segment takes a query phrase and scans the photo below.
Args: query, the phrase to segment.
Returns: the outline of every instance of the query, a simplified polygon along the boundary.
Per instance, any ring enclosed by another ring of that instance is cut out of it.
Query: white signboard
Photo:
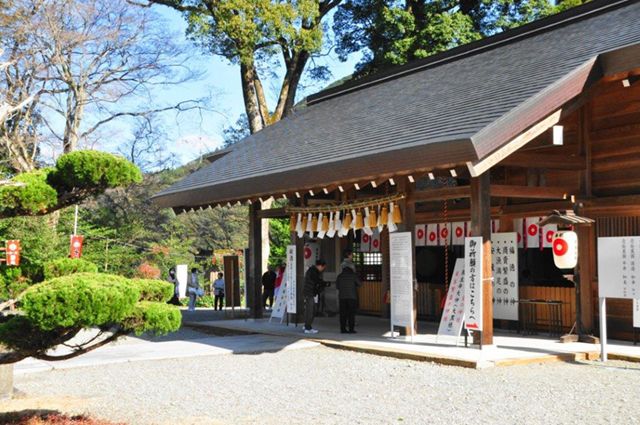
[[[464,286],[464,258],[457,258],[448,291],[438,331],[438,336],[452,336],[456,337],[460,336],[464,319],[464,305],[465,301]]]
[[[640,300],[638,299],[634,299],[633,302],[633,327],[636,328],[640,328]]]
[[[640,298],[640,237],[602,237],[598,239],[598,252],[599,298],[616,298],[635,299]]]
[[[483,241],[482,237],[470,237],[465,239],[464,279],[465,291],[464,316],[465,314],[465,328],[470,330],[481,331],[483,327],[482,324],[482,281],[483,273],[482,258],[483,260],[482,247]]]
[[[188,265],[181,264],[183,265],[176,265],[176,278],[178,283],[179,289],[179,297],[182,298],[186,297],[187,284],[188,276]]]
[[[286,311],[294,315],[297,311],[297,304],[296,263],[296,245],[287,245],[287,266],[285,270],[285,275],[283,280],[284,290],[279,291],[281,294],[285,293],[286,303]]]
[[[270,319],[278,318],[282,320],[286,311],[287,301],[287,294],[286,289],[287,285],[285,280],[283,278],[283,282],[280,288],[275,297],[274,305],[271,314]]]
[[[391,306],[391,324],[397,326],[413,327],[413,255],[412,232],[397,232],[389,235],[390,251],[390,284]]]
[[[518,320],[519,285],[518,276],[518,268],[517,233],[493,233],[491,242],[493,279],[493,317],[496,319],[511,320]]]

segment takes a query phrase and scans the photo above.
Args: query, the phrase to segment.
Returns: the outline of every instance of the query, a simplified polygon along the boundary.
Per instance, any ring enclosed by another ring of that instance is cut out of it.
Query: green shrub
[[[76,273],[98,273],[98,266],[92,262],[79,258],[74,259],[70,258],[61,258],[49,262],[44,265],[44,278],[47,280]]]
[[[58,160],[55,167],[48,176],[48,183],[59,190],[70,191],[74,189],[85,189],[94,190],[98,188],[110,188],[142,182],[142,174],[136,166],[124,158],[104,152],[89,150],[81,150],[62,155]]]
[[[71,275],[60,277],[37,284],[27,290],[22,300],[22,310],[35,327],[45,330],[50,330],[61,327],[89,327],[121,322],[126,317],[132,314],[136,303],[140,298],[140,291],[138,287],[130,284],[126,278],[108,274],[86,273],[79,273]]]
[[[173,296],[174,286],[172,283],[154,279],[141,279],[135,278],[129,280],[130,283],[138,288],[141,294],[139,299],[142,301],[146,301],[167,302]]]
[[[19,186],[7,185],[0,186],[0,212],[5,215],[31,215],[46,211],[50,207],[57,203],[57,191],[47,183],[49,169],[22,173],[13,178],[12,181],[23,184]]]
[[[133,314],[128,317],[124,322],[124,328],[138,335],[147,332],[151,332],[157,335],[162,335],[176,331],[180,328],[181,322],[181,313],[179,309],[169,304],[145,301],[136,304]]]

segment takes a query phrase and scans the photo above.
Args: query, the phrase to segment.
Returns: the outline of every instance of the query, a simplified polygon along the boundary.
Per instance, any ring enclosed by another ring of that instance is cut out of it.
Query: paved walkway
[[[268,319],[252,320],[201,321],[196,324],[187,321],[186,325],[192,324],[199,327],[207,327],[237,331],[304,339],[321,343],[328,346],[380,355],[413,359],[467,367],[480,368],[552,361],[569,361],[599,358],[600,345],[583,343],[560,343],[558,339],[547,338],[543,336],[524,337],[516,333],[496,332],[494,339],[495,345],[481,350],[476,346],[464,347],[464,339],[440,338],[436,337],[437,325],[433,323],[420,322],[419,327],[420,334],[411,339],[407,337],[390,338],[389,321],[385,319],[363,316],[357,316],[357,334],[340,334],[337,317],[331,318],[317,318],[313,326],[321,332],[315,335],[303,335],[301,324],[288,326],[275,321],[270,323]],[[634,361],[640,361],[640,348],[629,343],[610,340],[608,347],[610,358]]]

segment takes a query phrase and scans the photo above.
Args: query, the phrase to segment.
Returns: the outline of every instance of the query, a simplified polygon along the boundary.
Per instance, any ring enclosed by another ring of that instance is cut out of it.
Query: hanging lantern
[[[389,219],[388,209],[386,205],[385,205],[381,207],[380,222],[382,225],[386,225],[388,223]]]
[[[290,217],[290,232],[292,232],[296,230],[296,227],[297,223],[295,214],[292,214]]]
[[[578,259],[578,240],[576,232],[570,231],[559,231],[555,233],[552,246],[554,261],[555,265],[560,269],[572,269],[576,267]]]
[[[402,219],[400,207],[392,203],[393,207],[393,213],[392,215],[394,224],[397,224],[402,223]]]
[[[302,214],[300,213],[297,214],[296,227],[296,232],[298,237],[300,238],[303,236],[304,232]]]
[[[355,221],[354,228],[355,230],[359,230],[363,228],[364,226],[364,222],[362,213],[359,209],[356,213],[353,209],[352,211],[352,215],[354,211],[355,213]]]

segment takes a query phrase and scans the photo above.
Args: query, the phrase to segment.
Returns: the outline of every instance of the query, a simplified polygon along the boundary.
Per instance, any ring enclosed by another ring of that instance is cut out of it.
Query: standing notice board
[[[186,290],[187,292],[188,274],[188,265],[184,264],[176,265],[176,279],[178,283],[179,294],[179,298],[183,298],[187,296]]]
[[[296,258],[296,245],[287,245],[287,263],[285,271],[284,282],[285,287],[284,291],[286,295],[286,307],[287,313],[293,314],[297,313],[297,287],[296,280],[297,276]]]
[[[616,298],[635,299],[640,298],[640,237],[600,237],[598,240],[598,255],[599,297],[604,298]]]
[[[640,300],[634,298],[633,303],[633,327],[636,328],[640,328]]]
[[[413,255],[412,232],[399,232],[389,234],[390,252],[390,284],[391,306],[391,326],[404,326],[413,328]]]
[[[471,330],[482,331],[483,327],[482,320],[483,316],[482,301],[483,290],[482,286],[483,272],[483,255],[482,251],[483,241],[483,237],[466,237],[465,242],[464,279],[465,289],[464,316],[465,314],[465,328]]]
[[[518,269],[517,232],[511,233],[494,233],[491,237],[491,243],[493,278],[493,317],[496,319],[511,320],[518,320],[519,292]]]
[[[448,336],[459,337],[461,332],[464,319],[465,290],[464,285],[464,259],[458,258],[456,261],[453,273],[446,297],[445,305],[443,311],[438,331],[438,336]]]

